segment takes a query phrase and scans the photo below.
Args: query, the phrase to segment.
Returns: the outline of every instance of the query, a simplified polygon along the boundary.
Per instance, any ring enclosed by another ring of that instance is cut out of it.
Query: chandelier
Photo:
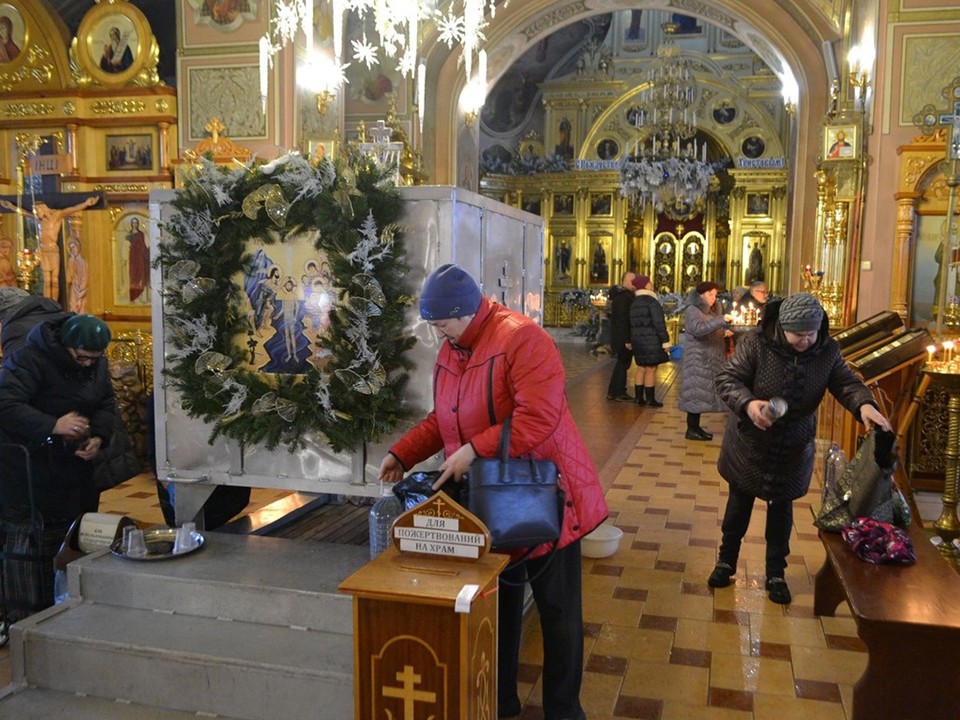
[[[697,114],[694,105],[696,86],[688,61],[682,58],[673,37],[678,27],[675,23],[665,23],[662,27],[666,37],[657,50],[657,65],[649,70],[646,84],[633,111],[638,136],[631,154],[626,157],[621,165],[621,195],[630,198],[631,204],[643,207],[650,201],[658,213],[667,210],[682,211],[685,215],[701,208],[714,173],[712,166],[706,161],[707,147],[705,141],[701,146],[696,138]]]
[[[317,90],[329,100],[333,92],[347,82],[345,71],[351,62],[344,63],[343,33],[347,12],[356,13],[362,30],[359,38],[351,41],[350,61],[365,64],[369,70],[383,60],[393,62],[398,72],[405,77],[412,78],[416,75],[417,103],[423,109],[425,81],[425,63],[418,60],[421,25],[432,22],[439,40],[451,48],[455,45],[462,45],[463,61],[468,81],[472,78],[475,57],[480,55],[488,20],[486,14],[493,18],[498,0],[326,0],[332,7],[334,51],[333,63],[316,58],[313,52],[313,0],[274,0],[270,30],[259,40],[261,99],[265,104],[268,86],[268,71],[276,54],[293,41],[300,29],[305,34],[310,76],[320,84]],[[368,35],[368,26],[372,26],[373,36]]]

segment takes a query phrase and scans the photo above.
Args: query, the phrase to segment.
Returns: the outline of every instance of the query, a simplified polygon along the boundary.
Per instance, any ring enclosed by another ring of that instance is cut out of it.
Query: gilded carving
[[[578,1],[553,10],[537,18],[530,24],[520,31],[528,41],[529,41],[539,36],[558,24],[563,23],[573,17],[588,12],[588,8],[585,2]]]
[[[155,105],[156,111],[160,113],[166,113],[169,109],[169,102],[165,99],[161,98],[161,99],[156,100]]]
[[[96,114],[140,114],[146,111],[146,103],[139,100],[104,100],[92,103],[92,111]]]
[[[138,192],[147,192],[150,188],[150,186],[141,184],[102,184],[96,186],[94,190],[101,192],[131,193]]]
[[[254,65],[245,66],[200,68],[192,69],[189,74],[189,137],[193,139],[206,137],[204,127],[211,116],[219,116],[232,137],[264,137],[266,133],[266,119],[261,109],[258,68]]]
[[[26,80],[31,79],[42,85],[50,82],[54,73],[54,67],[48,60],[50,54],[45,48],[36,44],[32,44],[25,54],[23,63],[13,72],[0,72],[0,91],[9,92],[17,85]]]
[[[69,116],[74,115],[77,110],[76,104],[72,101],[65,101],[61,109],[63,114]]]
[[[21,103],[12,103],[4,106],[3,113],[6,117],[15,118],[22,118],[51,115],[55,109],[53,104],[42,102],[23,102]]]

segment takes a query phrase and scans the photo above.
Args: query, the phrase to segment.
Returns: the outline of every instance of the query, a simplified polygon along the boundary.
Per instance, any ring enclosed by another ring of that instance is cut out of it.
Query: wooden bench
[[[845,543],[839,534],[821,532],[820,536],[826,551],[826,559],[815,580],[814,614],[832,616],[841,601],[846,600],[856,622],[859,636],[867,646],[869,656],[866,670],[854,686],[852,720],[928,720],[960,717],[960,704],[957,694],[960,683],[960,575],[930,542],[924,530],[914,525],[909,532],[918,558],[916,564],[908,566],[874,565],[861,560]]]

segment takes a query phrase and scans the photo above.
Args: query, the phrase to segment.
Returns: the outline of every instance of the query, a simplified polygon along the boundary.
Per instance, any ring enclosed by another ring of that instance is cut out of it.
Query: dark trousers
[[[783,577],[787,563],[786,559],[790,552],[789,541],[793,523],[792,501],[788,500],[767,501],[767,512],[765,532],[766,549],[765,572],[767,577]],[[742,540],[750,523],[755,496],[739,492],[731,486],[722,523],[722,536],[718,560],[736,568]]]
[[[534,577],[530,584],[540,619],[543,641],[543,668],[542,687],[544,720],[562,720],[583,717],[579,697],[581,686],[584,642],[582,622],[580,541],[576,541],[548,556],[522,562],[507,569],[500,577],[516,585],[499,584],[498,704],[501,708],[518,705],[517,680],[522,623],[524,587],[521,583],[528,577]]]
[[[621,396],[627,394],[627,373],[632,361],[632,351],[622,346],[615,354],[616,361],[610,379],[608,387],[608,395],[614,397]]]

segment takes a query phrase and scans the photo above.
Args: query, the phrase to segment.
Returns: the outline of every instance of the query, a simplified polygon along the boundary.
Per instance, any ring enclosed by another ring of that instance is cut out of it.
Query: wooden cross
[[[422,680],[420,675],[415,673],[412,666],[406,664],[403,671],[396,674],[396,679],[402,683],[402,688],[392,687],[383,687],[382,692],[385,697],[401,698],[404,703],[404,720],[415,720],[414,708],[416,701],[431,703],[436,703],[437,699],[435,692],[424,691],[414,689]]]

